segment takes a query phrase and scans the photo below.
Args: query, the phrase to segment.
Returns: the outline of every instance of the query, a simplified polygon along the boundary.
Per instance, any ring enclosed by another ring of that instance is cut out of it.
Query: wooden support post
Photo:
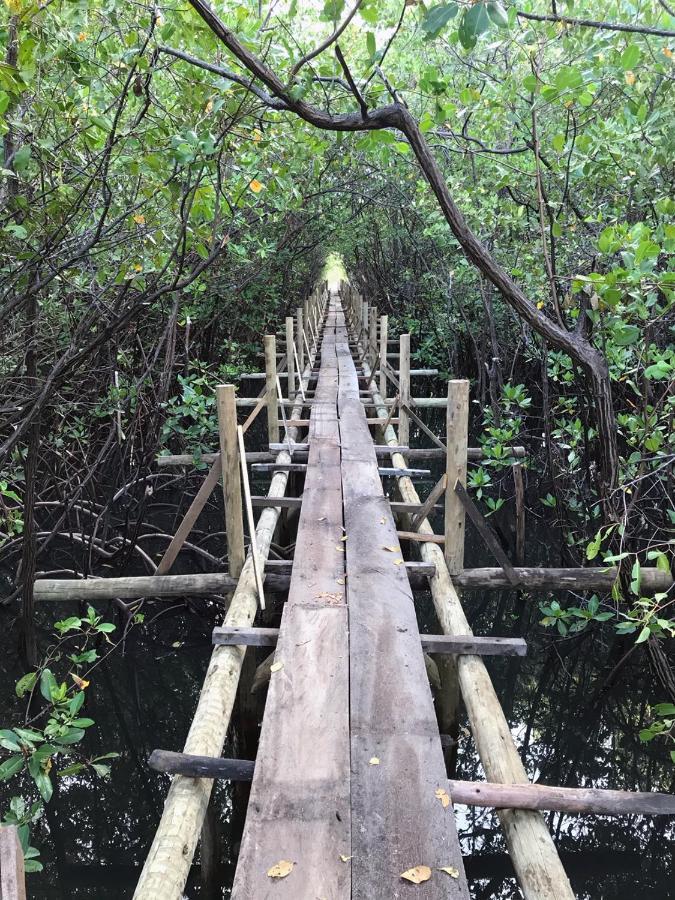
[[[294,399],[295,395],[295,370],[294,347],[294,318],[291,316],[285,318],[287,369],[288,376],[287,383],[287,389],[288,399]]]
[[[398,436],[399,444],[404,445],[409,445],[409,415],[405,408],[410,405],[410,334],[402,334],[400,337],[400,362],[399,393],[400,403]]]
[[[26,900],[24,865],[23,853],[16,826],[15,825],[0,826],[0,900]]]
[[[236,401],[234,385],[218,385],[217,390],[217,404],[220,444],[220,452],[229,566],[229,574],[236,579],[240,574],[245,561],[244,537],[237,429]]]
[[[361,333],[360,337],[362,338],[365,348],[365,355],[368,356],[368,351],[369,319],[369,308],[366,301],[361,301]]]
[[[380,366],[379,389],[382,398],[386,400],[387,390],[387,378],[383,368],[387,365],[388,333],[388,316],[384,315],[380,317],[380,334],[379,338],[380,356]]]
[[[371,365],[375,365],[378,354],[377,332],[378,326],[377,307],[371,306],[369,312],[369,342],[370,358],[372,361]]]
[[[522,466],[519,462],[512,465],[513,480],[514,478],[516,514],[516,541],[515,560],[517,566],[523,566],[525,554],[525,514],[524,495],[523,472]]]
[[[276,356],[276,339],[274,335],[265,335],[264,339],[265,361],[266,373],[265,371],[266,385],[267,419],[268,439],[269,443],[279,443],[279,430],[276,381],[277,377]]]
[[[303,339],[304,325],[303,311],[301,307],[298,307],[296,311],[296,328],[298,367],[298,376],[300,383],[302,378],[302,374],[305,368]]]
[[[445,498],[445,559],[451,576],[460,574],[463,568],[464,558],[465,516],[464,506],[454,489],[457,481],[466,486],[468,426],[469,382],[465,380],[448,381],[448,397],[446,426],[447,432],[447,456],[446,465],[447,487]]]

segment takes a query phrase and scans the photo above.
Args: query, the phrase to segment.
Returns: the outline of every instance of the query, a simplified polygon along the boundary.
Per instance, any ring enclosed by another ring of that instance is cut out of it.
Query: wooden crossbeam
[[[562,812],[568,814],[586,815],[590,814],[617,816],[630,815],[671,816],[675,814],[675,794],[590,788],[561,787],[538,784],[507,784],[488,782],[448,780],[448,791],[454,804],[500,809],[523,809]],[[153,751],[147,763],[154,771],[187,777],[218,779],[234,781],[251,781],[255,770],[255,760],[249,760],[202,756],[159,750]],[[0,830],[0,849],[4,849],[6,842],[9,849],[1,856],[2,872],[10,870],[17,852],[10,853],[9,842],[9,826]],[[2,900],[25,900],[25,889],[21,891],[20,880],[15,877],[14,893],[6,893],[4,876]]]
[[[461,636],[452,636],[441,634],[433,635],[421,634],[420,638],[423,649],[429,653],[445,654],[517,656],[525,656],[528,648],[524,639],[516,638]],[[226,626],[213,628],[212,638],[214,645],[245,646],[275,646],[280,629],[256,627],[249,628]]]

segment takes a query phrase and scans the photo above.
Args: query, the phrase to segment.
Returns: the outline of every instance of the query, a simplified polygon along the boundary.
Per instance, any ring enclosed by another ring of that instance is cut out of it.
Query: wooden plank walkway
[[[320,370],[309,424],[309,456],[288,600],[283,612],[243,838],[232,895],[234,899],[267,898],[382,900],[410,896],[421,898],[468,898],[436,718],[426,673],[412,595],[389,504],[383,492],[372,438],[364,411],[342,307],[337,297],[331,297],[323,332]],[[431,878],[415,887],[400,875],[417,865],[429,867]],[[290,871],[283,879],[267,875],[282,860]]]
[[[270,683],[243,839],[232,894],[234,900],[257,898],[348,898],[350,870],[340,857],[350,857],[350,787],[348,626],[345,588],[342,498],[337,402],[338,374],[334,340],[334,316],[328,315],[321,354],[321,369],[311,414],[309,460],[297,537],[298,552],[294,561],[288,598],[283,612],[272,677]],[[293,863],[293,871],[284,878],[272,878],[266,873],[282,860]]]

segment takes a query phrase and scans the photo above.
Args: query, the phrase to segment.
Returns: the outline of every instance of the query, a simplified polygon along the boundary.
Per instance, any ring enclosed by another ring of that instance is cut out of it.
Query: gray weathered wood
[[[526,641],[520,638],[480,637],[472,635],[426,635],[421,635],[421,642],[424,649],[427,653],[464,654],[469,654],[481,656],[525,656],[527,652],[527,646]]]
[[[155,749],[148,759],[148,765],[152,770],[168,774],[199,778],[224,779],[234,781],[250,781],[253,777],[255,761],[212,757]]]
[[[251,627],[233,627],[222,626],[213,628],[213,645],[269,646],[276,645],[279,634],[279,628]]]
[[[464,487],[466,483],[467,465],[469,395],[469,382],[465,380],[453,380],[448,382],[448,400],[446,421],[447,441],[447,451],[446,472],[448,489],[445,494],[445,560],[451,575],[455,575],[462,571],[464,563],[465,515],[464,506],[454,488],[458,480]]]
[[[508,784],[449,780],[449,789],[453,802],[475,806],[509,809],[547,810],[564,812],[569,814],[630,815],[675,815],[675,794],[586,788],[557,787],[538,784]]]
[[[339,404],[350,638],[350,689],[352,837],[352,899],[359,900],[404,896],[400,874],[420,862],[434,868],[450,865],[458,867],[459,879],[433,878],[422,887],[424,898],[469,898],[454,822],[434,793],[446,781],[443,754],[430,691],[411,592],[404,566],[395,564],[400,555],[385,548],[398,545],[389,503],[383,495],[372,441],[358,396],[358,382],[345,337],[337,346],[340,370]]]
[[[16,826],[12,825],[2,825],[0,829],[0,900],[26,900],[24,861],[23,853]]]
[[[347,610],[345,601],[339,435],[336,405],[337,375],[330,314],[325,327],[321,353],[322,365],[310,422],[310,451],[296,544],[303,550],[294,559],[288,602],[284,606],[275,657],[276,672],[272,670],[253,783],[232,894],[233,900],[264,898],[330,897],[339,900],[349,898],[350,865],[340,860],[340,854],[351,855],[349,764],[349,660]],[[282,858],[296,863],[289,877],[272,882],[265,872]]]
[[[234,577],[238,577],[243,567],[245,558],[242,502],[239,466],[239,453],[237,435],[237,420],[235,402],[235,385],[218,385],[217,390],[217,404],[220,444],[220,454],[224,502],[229,574]]]

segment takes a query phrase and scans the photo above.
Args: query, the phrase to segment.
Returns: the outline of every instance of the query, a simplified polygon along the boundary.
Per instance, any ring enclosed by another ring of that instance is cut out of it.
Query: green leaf
[[[640,632],[639,636],[636,640],[636,643],[641,643],[647,640],[651,633],[649,626],[644,626]]]
[[[456,3],[439,4],[434,6],[429,9],[424,18],[421,25],[422,30],[425,34],[426,40],[430,40],[436,38],[451,19],[457,15],[458,7]]]
[[[475,4],[465,11],[458,30],[458,35],[460,42],[465,49],[472,49],[476,44],[477,38],[489,28],[489,21],[485,5],[484,3],[480,2]]]
[[[43,771],[41,770],[36,772],[33,776],[36,785],[44,801],[48,803],[51,798],[53,793],[53,787],[50,777]]]
[[[552,145],[556,152],[560,153],[564,150],[565,144],[565,138],[563,134],[559,134],[554,137],[552,141]]]
[[[62,735],[56,735],[53,739],[56,743],[64,745],[71,745],[81,741],[85,733],[83,729],[75,728],[70,728]]]
[[[613,338],[616,344],[621,347],[635,343],[640,337],[640,329],[636,326],[623,324],[613,329]]]
[[[487,14],[490,19],[497,27],[504,28],[508,27],[508,16],[505,9],[500,2],[487,2]]]
[[[11,730],[0,730],[0,746],[6,749],[13,751],[20,752],[22,748],[18,738]]]
[[[636,44],[630,44],[623,52],[621,56],[621,67],[625,70],[631,70],[637,65],[641,57],[641,52],[639,48]]]
[[[376,43],[375,36],[373,32],[369,31],[366,35],[366,43],[368,55],[372,58],[376,52]]]
[[[0,765],[0,781],[7,780],[19,772],[24,767],[24,759],[23,755],[12,755]]]
[[[583,86],[583,74],[579,69],[569,66],[563,66],[556,74],[554,81],[555,87],[561,92],[568,90],[576,91]]]
[[[106,622],[98,624],[95,629],[97,632],[108,633],[112,632],[116,630],[116,626],[112,623],[104,623]]]
[[[33,690],[37,681],[38,676],[36,672],[30,672],[21,677],[17,683],[15,689],[17,697],[22,698],[27,693]]]
[[[58,690],[58,685],[53,674],[49,669],[45,669],[42,673],[40,684],[40,690],[42,695],[47,701],[51,702],[54,698]]]

